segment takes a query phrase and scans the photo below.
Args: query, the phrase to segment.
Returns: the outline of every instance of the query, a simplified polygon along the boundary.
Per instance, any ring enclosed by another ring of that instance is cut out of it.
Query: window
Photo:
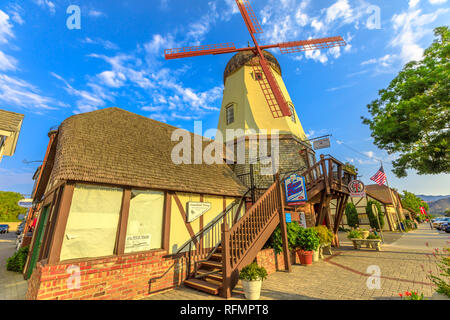
[[[60,255],[60,260],[107,256],[114,254],[117,231],[122,202],[123,190],[118,188],[84,185],[77,184],[74,189],[72,201]]]
[[[261,72],[256,72],[255,75],[255,80],[259,81],[263,80],[263,76]]]
[[[291,120],[295,123],[296,123],[295,112],[294,106],[291,104],[289,104],[289,108],[291,113]]]
[[[162,248],[163,213],[164,207],[164,192],[154,191],[148,191],[132,190],[130,204],[126,236],[124,253],[143,251]]]
[[[234,121],[234,105],[232,104],[226,107],[226,121],[227,125],[232,124]]]

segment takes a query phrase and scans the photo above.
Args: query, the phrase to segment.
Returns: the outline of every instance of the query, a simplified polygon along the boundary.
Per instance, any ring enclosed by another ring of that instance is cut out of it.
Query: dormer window
[[[234,122],[234,104],[230,104],[230,105],[226,107],[226,122],[228,126]]]
[[[259,81],[263,80],[263,76],[261,72],[255,72],[255,80]]]

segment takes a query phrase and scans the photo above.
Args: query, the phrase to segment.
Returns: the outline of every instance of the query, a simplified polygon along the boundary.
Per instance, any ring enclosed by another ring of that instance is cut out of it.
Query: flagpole
[[[388,189],[389,194],[396,213],[398,224],[398,226],[401,232],[403,232],[403,230],[401,226],[401,223],[399,217],[398,211],[392,196],[392,193],[390,188],[389,185],[386,172],[385,171],[386,182]],[[383,172],[384,170],[383,164],[382,160],[380,160],[381,166],[383,168]]]

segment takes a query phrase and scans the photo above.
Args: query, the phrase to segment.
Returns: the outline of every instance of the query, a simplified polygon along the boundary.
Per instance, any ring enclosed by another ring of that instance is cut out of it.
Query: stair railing
[[[254,243],[270,236],[279,222],[279,212],[282,210],[283,202],[281,198],[281,185],[278,177],[276,180],[266,192],[245,214],[239,221],[229,228],[225,221],[222,225],[222,252],[223,274],[222,295],[229,296],[232,288],[237,281],[237,273],[246,262],[251,255],[252,260],[259,249]],[[267,228],[270,223],[273,228]]]

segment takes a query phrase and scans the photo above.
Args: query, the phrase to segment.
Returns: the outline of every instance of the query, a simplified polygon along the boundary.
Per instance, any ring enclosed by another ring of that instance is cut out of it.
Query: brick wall
[[[62,263],[55,265],[44,265],[38,264],[29,280],[27,299],[38,300],[56,299],[63,300],[70,299],[95,300],[100,299],[116,300],[137,299],[172,288],[181,284],[186,274],[186,258],[175,259],[167,256],[165,251],[155,251],[98,259],[90,259],[85,261],[70,263]],[[75,276],[70,271],[71,266],[79,266],[79,289],[68,287],[76,285]],[[165,273],[174,262],[175,266]],[[150,280],[162,276],[161,278]],[[193,262],[191,268],[193,269]]]
[[[276,272],[276,271],[280,271],[284,270],[284,257],[283,253],[275,254],[274,249],[267,248],[269,249],[264,249],[259,252],[256,258],[256,261],[259,266],[263,266],[267,271],[269,275]],[[298,257],[295,252],[290,252],[291,264],[300,264],[300,261]]]

